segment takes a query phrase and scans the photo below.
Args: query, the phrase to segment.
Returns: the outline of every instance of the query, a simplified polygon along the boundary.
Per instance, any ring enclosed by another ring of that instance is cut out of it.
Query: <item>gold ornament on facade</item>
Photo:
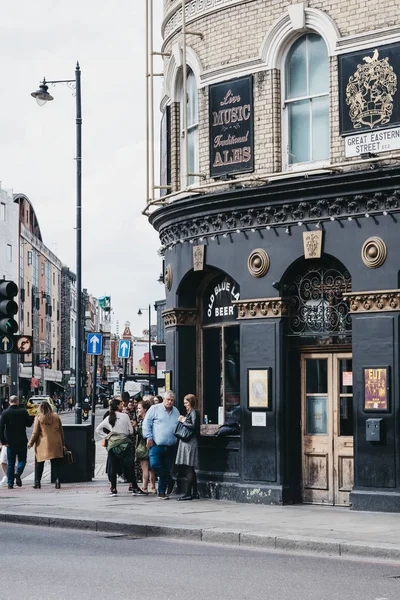
[[[381,238],[377,237],[373,237],[366,240],[363,245],[361,253],[362,258],[363,262],[367,267],[372,268],[378,268],[385,262],[387,254],[387,250],[386,246],[384,242]]]
[[[163,319],[165,328],[177,326],[192,326],[196,324],[197,320],[197,313],[196,309],[173,308],[164,310],[162,314]]]
[[[269,255],[262,249],[254,249],[251,253],[248,258],[248,269],[250,273],[253,277],[260,278],[266,275],[269,269],[270,263]]]
[[[315,231],[313,232],[303,232],[303,237],[304,255],[305,259],[321,258],[322,248],[322,243],[323,231]]]
[[[288,308],[286,303],[280,298],[274,298],[270,299],[266,298],[267,299],[251,300],[246,300],[232,301],[238,308],[238,319],[272,318],[286,316],[288,313]]]
[[[378,125],[382,126],[390,122],[393,110],[393,102],[394,96],[397,90],[397,77],[387,57],[379,60],[379,51],[375,49],[373,55],[364,57],[363,60],[365,64],[357,66],[357,71],[350,77],[346,90],[346,102],[350,109],[349,114],[355,129],[359,129],[365,126],[372,128]]]
[[[172,289],[173,277],[173,273],[172,268],[170,264],[168,264],[165,270],[164,280],[166,289],[169,291]]]
[[[372,291],[349,293],[344,294],[348,301],[351,313],[385,312],[400,311],[400,290],[391,290],[387,291]]]

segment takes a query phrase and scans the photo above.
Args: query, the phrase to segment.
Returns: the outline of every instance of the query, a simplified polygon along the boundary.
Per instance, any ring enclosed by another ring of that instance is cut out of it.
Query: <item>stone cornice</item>
[[[275,298],[251,299],[235,301],[231,302],[236,305],[238,309],[238,320],[247,319],[254,319],[277,318],[288,315],[288,306],[285,300],[279,297]]]
[[[308,180],[301,177],[295,180],[275,182],[263,187],[240,189],[232,189],[227,192],[210,194],[177,200],[169,205],[158,209],[150,216],[150,222],[159,232],[162,245],[168,247],[180,242],[221,235],[227,235],[249,231],[310,224],[327,221],[351,220],[377,216],[400,211],[400,171],[397,167],[381,168],[378,173],[370,170],[337,175],[333,174],[314,177]]]
[[[173,308],[171,309],[167,309],[162,312],[162,316],[164,320],[164,324],[165,328],[180,326],[192,326],[196,325],[197,319],[197,310],[189,308]]]
[[[343,295],[349,303],[350,309],[350,313],[354,314],[358,313],[387,312],[400,311],[400,290],[382,290],[378,291],[369,291],[345,293]]]

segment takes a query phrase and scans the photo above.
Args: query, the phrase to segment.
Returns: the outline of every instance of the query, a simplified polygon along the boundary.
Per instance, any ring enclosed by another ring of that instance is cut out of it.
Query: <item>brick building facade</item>
[[[149,186],[147,214],[160,236],[165,263],[166,308],[164,312],[167,364],[181,409],[184,393],[197,393],[203,423],[200,441],[200,478],[204,493],[248,502],[281,503],[301,502],[344,505],[359,509],[400,510],[400,441],[398,431],[400,357],[398,342],[400,307],[398,213],[400,209],[400,60],[400,21],[394,0],[375,2],[228,0],[165,1],[162,27],[164,72],[161,178],[162,198]],[[231,435],[217,436],[218,427],[225,422],[231,423]]]

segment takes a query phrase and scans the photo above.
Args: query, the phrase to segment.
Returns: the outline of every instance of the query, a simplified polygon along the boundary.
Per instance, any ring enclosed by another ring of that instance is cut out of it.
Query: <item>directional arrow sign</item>
[[[12,349],[14,344],[12,336],[8,337],[7,335],[4,335],[0,337],[0,353],[7,353],[11,352]]]
[[[102,334],[98,333],[90,333],[92,334],[88,334],[87,343],[87,354],[92,355],[98,355],[102,354],[103,336]]]
[[[120,340],[119,343],[118,354],[118,358],[122,358],[125,359],[129,358],[130,354],[131,342],[127,340]]]

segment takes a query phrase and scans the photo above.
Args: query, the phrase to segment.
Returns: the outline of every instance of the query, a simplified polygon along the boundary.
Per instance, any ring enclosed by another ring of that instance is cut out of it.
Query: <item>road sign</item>
[[[92,355],[98,355],[102,354],[103,336],[102,334],[98,333],[90,333],[92,334],[88,334],[87,341],[87,354]]]
[[[119,343],[118,354],[118,358],[126,359],[129,358],[130,354],[131,345],[131,341],[127,340],[120,340]]]
[[[32,346],[32,336],[21,335],[19,336],[14,336],[14,339],[15,349],[18,353],[23,354],[28,354],[31,352]]]
[[[13,349],[14,343],[13,338],[12,336],[2,335],[0,338],[0,353],[9,353]]]

